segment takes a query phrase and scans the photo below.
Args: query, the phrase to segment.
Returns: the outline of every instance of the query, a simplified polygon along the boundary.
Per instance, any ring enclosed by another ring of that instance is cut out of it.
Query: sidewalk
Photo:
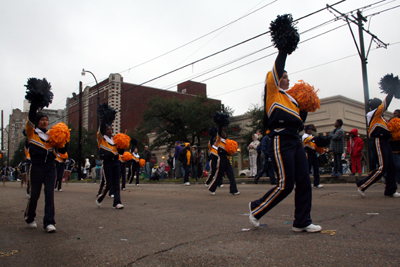
[[[322,174],[324,175],[320,175],[320,183],[323,184],[345,183],[354,183],[359,180],[361,180],[367,176],[367,174],[362,174],[360,177],[358,174],[354,176],[350,176],[350,174],[346,174],[339,177],[333,177],[329,174]],[[254,178],[243,177],[239,177],[235,179],[238,184],[240,183],[253,184],[254,184]],[[270,179],[267,177],[261,177],[258,182],[259,183],[263,184],[264,183],[270,183]],[[311,175],[311,181],[313,181],[313,175]],[[378,181],[378,183],[380,182],[382,181]]]

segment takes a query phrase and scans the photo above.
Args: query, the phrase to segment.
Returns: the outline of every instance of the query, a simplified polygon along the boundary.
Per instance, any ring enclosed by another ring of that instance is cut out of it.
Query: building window
[[[186,89],[182,89],[182,93],[186,93],[187,90]]]

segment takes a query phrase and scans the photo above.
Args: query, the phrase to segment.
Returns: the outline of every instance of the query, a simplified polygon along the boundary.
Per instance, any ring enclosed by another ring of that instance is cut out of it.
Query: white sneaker
[[[46,231],[49,233],[55,232],[56,230],[55,226],[51,224],[50,224],[46,227]]]
[[[232,195],[239,195],[240,194],[239,190],[238,192],[232,193]]]
[[[190,182],[187,182],[183,184],[186,186],[190,186]]]
[[[217,193],[213,192],[210,191],[211,196],[212,195],[215,195]]]
[[[225,186],[223,185],[222,183],[219,187],[221,188]]]
[[[309,226],[302,228],[292,227],[292,231],[299,232],[303,232],[303,231],[312,233],[316,232],[320,232],[322,229],[322,227],[318,225],[312,224],[309,225]]]
[[[99,202],[96,198],[95,202],[99,208],[101,206],[101,202]]]
[[[387,196],[389,197],[393,197],[398,198],[400,197],[400,193],[396,192],[392,195]]]
[[[363,198],[365,195],[364,191],[363,191],[359,188],[358,187],[358,192]]]
[[[37,223],[34,221],[30,223],[28,223],[27,227],[28,229],[32,229],[37,228]]]
[[[57,191],[61,192],[64,190],[60,189]]]
[[[121,190],[124,191],[126,189],[124,188]]]
[[[124,205],[122,204],[118,204],[113,208],[118,209],[123,209],[124,207]]]
[[[259,220],[252,215],[251,204],[251,202],[249,202],[249,220],[252,226],[255,226],[253,227],[258,228],[260,225]]]
[[[110,194],[110,198],[114,198],[114,197],[113,193],[111,196]]]
[[[321,184],[318,185],[313,187],[318,188],[323,188],[323,185]]]
[[[139,186],[139,184],[136,184],[136,186]]]

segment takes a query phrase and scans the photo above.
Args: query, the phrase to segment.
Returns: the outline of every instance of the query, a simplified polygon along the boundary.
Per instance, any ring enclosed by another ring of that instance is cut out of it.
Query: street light
[[[85,76],[86,72],[91,74],[94,78],[96,82],[97,92],[97,108],[100,104],[99,89],[98,83],[96,78],[94,74],[90,71],[86,70],[83,67],[81,74],[83,76]],[[96,131],[98,130],[99,126],[99,117],[97,116],[96,115],[97,119],[97,124]]]

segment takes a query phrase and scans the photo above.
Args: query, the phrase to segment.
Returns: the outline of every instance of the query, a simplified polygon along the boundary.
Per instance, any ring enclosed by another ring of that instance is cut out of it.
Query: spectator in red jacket
[[[354,129],[350,131],[349,136],[350,137],[347,144],[347,151],[348,153],[351,157],[351,161],[352,171],[351,175],[355,175],[356,171],[356,169],[360,176],[362,172],[361,163],[361,157],[362,151],[364,144],[363,140],[358,136],[358,129]]]

